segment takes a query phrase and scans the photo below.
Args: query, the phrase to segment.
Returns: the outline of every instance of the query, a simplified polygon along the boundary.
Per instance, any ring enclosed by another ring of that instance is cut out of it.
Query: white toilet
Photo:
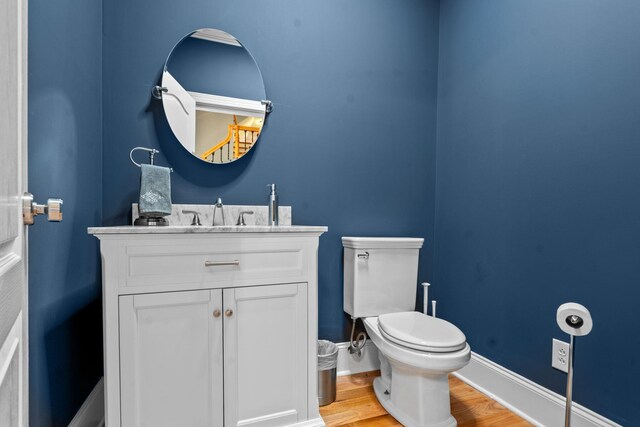
[[[451,416],[448,374],[467,365],[470,359],[470,348],[463,333],[451,323],[415,311],[419,250],[422,246],[424,238],[371,238],[343,237],[344,257],[344,311],[354,318],[363,318],[367,333],[379,350],[381,366],[381,377],[374,379],[374,390],[378,400],[391,415],[404,425],[410,427],[456,426],[458,422]]]

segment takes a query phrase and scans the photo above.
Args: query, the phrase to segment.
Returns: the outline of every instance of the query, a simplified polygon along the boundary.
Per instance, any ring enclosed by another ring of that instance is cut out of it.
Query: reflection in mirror
[[[228,163],[239,159],[255,145],[261,133],[265,117],[265,92],[261,73],[251,54],[232,36],[220,30],[210,29],[201,29],[187,35],[173,48],[166,62],[163,74],[161,94],[164,110],[171,129],[182,146],[199,159],[213,163]]]

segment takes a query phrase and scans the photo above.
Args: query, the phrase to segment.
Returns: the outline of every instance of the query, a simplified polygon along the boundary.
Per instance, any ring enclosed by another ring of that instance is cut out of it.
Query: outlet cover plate
[[[569,347],[569,343],[564,342],[553,338],[552,347],[552,367],[563,372],[568,373]]]

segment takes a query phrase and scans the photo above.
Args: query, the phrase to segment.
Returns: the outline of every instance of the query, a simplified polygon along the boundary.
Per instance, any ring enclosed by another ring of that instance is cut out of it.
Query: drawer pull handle
[[[232,261],[205,261],[205,265],[206,267],[215,266],[237,266],[241,265],[239,260],[234,260]]]
[[[229,309],[225,311],[225,315],[228,317],[231,317],[233,314],[233,310]]]

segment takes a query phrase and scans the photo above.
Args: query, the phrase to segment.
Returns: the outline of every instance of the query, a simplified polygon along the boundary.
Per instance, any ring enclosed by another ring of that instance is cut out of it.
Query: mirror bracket
[[[152,88],[152,94],[155,99],[162,99],[162,94],[164,91],[164,93],[168,92],[168,88],[157,85]]]
[[[265,105],[265,112],[268,114],[272,112],[273,108],[272,101],[268,100],[261,100],[261,104],[264,105]]]

